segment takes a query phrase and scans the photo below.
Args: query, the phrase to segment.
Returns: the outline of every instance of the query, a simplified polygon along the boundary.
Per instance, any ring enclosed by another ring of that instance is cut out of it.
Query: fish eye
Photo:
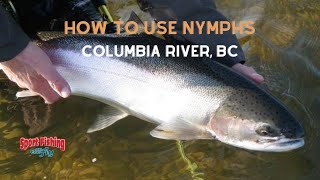
[[[271,126],[267,125],[264,125],[260,127],[255,131],[260,135],[263,136],[273,136],[275,131],[273,130]]]
[[[267,136],[269,133],[265,130],[261,130],[260,133],[265,136]]]

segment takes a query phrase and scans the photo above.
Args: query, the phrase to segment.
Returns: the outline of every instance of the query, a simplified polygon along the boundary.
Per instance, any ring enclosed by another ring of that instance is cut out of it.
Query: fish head
[[[219,140],[227,144],[238,147],[251,150],[273,152],[281,152],[293,150],[303,146],[304,144],[304,132],[302,127],[292,114],[280,103],[272,97],[264,93],[246,92],[240,92],[227,98],[220,105],[216,112],[212,116],[208,124],[208,131]]]

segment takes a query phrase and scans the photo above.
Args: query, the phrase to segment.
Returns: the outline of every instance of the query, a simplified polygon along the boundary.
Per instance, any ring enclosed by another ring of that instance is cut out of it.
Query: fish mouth
[[[284,138],[286,139],[281,139],[275,142],[273,142],[269,145],[266,146],[266,149],[268,149],[272,150],[276,152],[280,152],[289,151],[300,148],[300,147],[304,146],[305,143],[303,138],[294,139],[290,139]]]
[[[305,143],[303,138],[290,139],[288,138],[281,138],[276,140],[274,139],[267,139],[261,140],[257,143],[259,144],[255,150],[259,151],[274,152],[285,152],[300,148],[300,147],[304,146]]]

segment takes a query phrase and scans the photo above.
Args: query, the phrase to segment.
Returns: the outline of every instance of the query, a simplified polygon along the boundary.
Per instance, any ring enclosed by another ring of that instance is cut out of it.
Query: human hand
[[[26,88],[33,91],[39,95],[44,99],[47,104],[51,104],[57,101],[60,97],[67,98],[72,93],[68,84],[58,73],[53,66],[48,56],[37,46],[30,41],[26,48],[14,58],[11,60],[0,63],[2,69],[9,79],[17,84],[21,88]]]
[[[234,70],[242,74],[252,80],[259,84],[261,84],[264,80],[263,76],[262,76],[259,74],[251,67],[246,66],[239,63],[231,67],[234,69]]]

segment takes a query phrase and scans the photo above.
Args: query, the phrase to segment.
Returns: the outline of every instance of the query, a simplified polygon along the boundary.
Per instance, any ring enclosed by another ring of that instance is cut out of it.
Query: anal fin
[[[150,134],[151,136],[162,139],[175,140],[184,140],[205,139],[213,139],[212,135],[208,132],[207,132],[205,128],[190,122],[179,119],[177,119],[177,120],[173,122],[169,122],[162,124],[161,124],[151,131]]]

